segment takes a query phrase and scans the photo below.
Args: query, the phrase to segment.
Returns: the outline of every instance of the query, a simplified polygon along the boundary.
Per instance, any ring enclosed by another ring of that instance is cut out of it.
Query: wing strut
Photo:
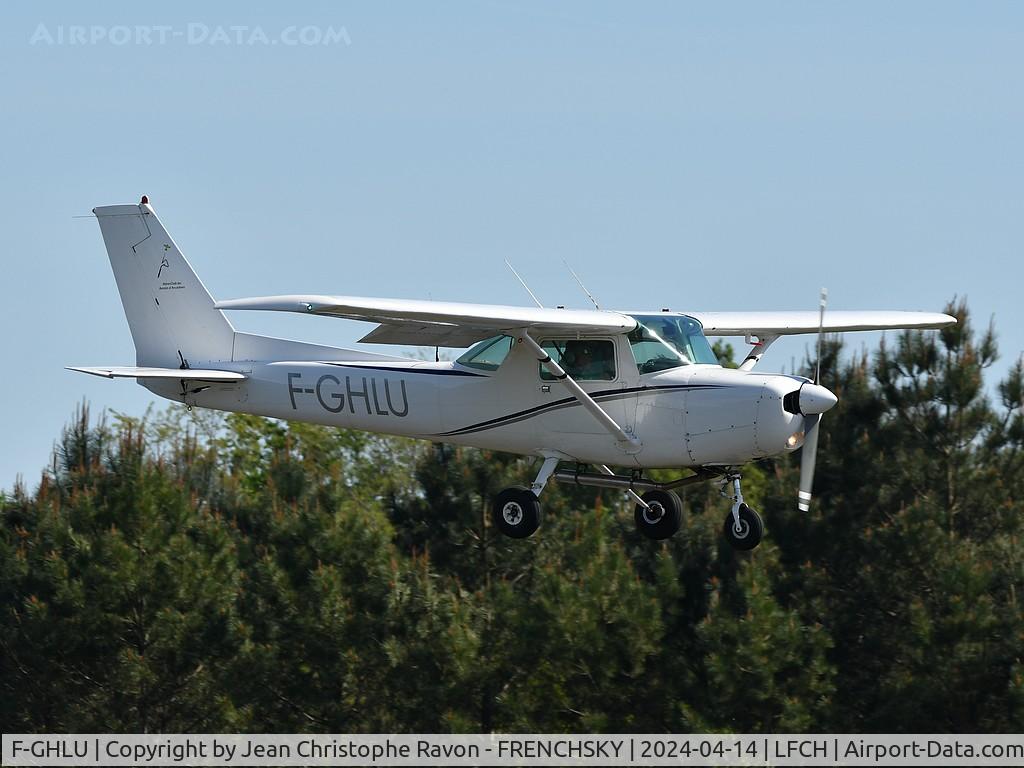
[[[739,366],[739,370],[748,371],[754,368],[768,349],[779,337],[778,335],[767,335],[760,337],[754,335],[748,334],[745,340],[753,347],[747,356]]]
[[[522,330],[519,336],[519,340],[527,344],[540,362],[555,378],[561,382],[580,403],[603,427],[617,439],[622,450],[629,454],[635,454],[641,450],[642,444],[635,436],[627,432],[612,419],[588,393],[556,362],[547,353],[529,334],[526,330]]]

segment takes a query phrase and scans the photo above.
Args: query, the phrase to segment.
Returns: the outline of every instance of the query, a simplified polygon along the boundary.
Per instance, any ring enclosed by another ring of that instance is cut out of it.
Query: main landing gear
[[[528,537],[536,531],[540,523],[540,509],[539,496],[554,472],[560,460],[558,457],[546,457],[534,482],[529,489],[519,486],[513,486],[502,491],[494,498],[492,506],[492,516],[495,526],[506,536],[519,539]]]
[[[722,494],[732,500],[732,507],[725,520],[723,530],[726,540],[735,549],[745,551],[755,548],[763,537],[763,523],[758,513],[744,503],[738,473],[711,468],[698,468],[693,475],[670,482],[660,483],[644,478],[637,472],[630,476],[617,475],[607,466],[597,465],[598,472],[586,472],[579,466],[574,470],[557,470],[560,457],[546,457],[533,484],[529,488],[514,486],[501,491],[492,502],[492,518],[496,527],[504,534],[513,538],[527,538],[538,529],[541,518],[539,496],[549,480],[588,486],[622,489],[635,501],[634,521],[637,529],[643,536],[655,540],[668,539],[679,530],[682,518],[683,504],[673,489],[719,477],[723,485]]]
[[[641,503],[636,504],[634,515],[634,519],[637,530],[649,539],[660,540],[669,538],[677,532],[681,524],[682,510],[682,503],[677,494],[670,490],[655,489],[646,492],[640,498]]]
[[[518,486],[514,486],[501,491],[495,498],[493,504],[493,517],[495,525],[503,534],[512,538],[525,538],[533,534],[540,525],[540,503],[538,498],[532,490]]]

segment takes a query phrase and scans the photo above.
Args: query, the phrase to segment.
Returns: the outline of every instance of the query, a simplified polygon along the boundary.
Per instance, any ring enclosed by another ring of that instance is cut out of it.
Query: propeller
[[[802,385],[799,391],[799,402],[800,410],[804,415],[804,441],[802,452],[798,498],[798,509],[804,512],[808,511],[811,502],[820,424],[822,413],[832,407],[837,401],[836,396],[820,385],[820,374],[824,318],[827,301],[827,289],[823,287],[820,294],[819,327],[817,342],[817,357],[813,386]]]
[[[818,439],[818,428],[821,418],[821,414],[813,414],[804,417],[804,428],[805,436],[802,451],[798,500],[798,509],[803,512],[808,511],[812,497],[813,478],[815,470]]]

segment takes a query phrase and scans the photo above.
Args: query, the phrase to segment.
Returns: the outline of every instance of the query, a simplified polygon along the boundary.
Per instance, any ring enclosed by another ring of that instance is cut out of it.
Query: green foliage
[[[986,389],[984,374],[997,355],[993,331],[975,332],[963,301],[948,307],[961,323],[939,334],[904,333],[882,345],[875,356],[844,359],[837,339],[823,344],[822,378],[841,398],[824,422],[813,512],[795,511],[796,459],[769,461],[745,468],[744,495],[766,516],[767,541],[752,553],[734,553],[720,536],[727,505],[713,484],[686,487],[683,529],[671,540],[653,543],[634,532],[631,506],[621,493],[550,484],[544,495],[544,527],[530,540],[512,541],[496,533],[487,514],[491,495],[536,471],[528,459],[241,415],[168,411],[92,422],[83,406],[55,445],[54,461],[33,493],[20,486],[0,499],[0,723],[5,731],[686,731],[1019,731],[1024,725],[1024,563],[1021,501],[1024,497],[1024,365],[1019,360],[1002,382]]]
[[[738,732],[798,732],[819,730],[820,713],[828,711],[834,691],[834,671],[826,657],[833,643],[823,625],[805,623],[796,608],[784,608],[770,591],[773,568],[771,547],[766,547],[740,567],[733,595],[722,584],[716,585],[709,612],[697,627],[697,634],[704,653],[706,669],[701,707],[688,707],[689,719],[702,730]]]
[[[734,357],[735,353],[733,345],[720,339],[713,341],[712,349],[719,362],[723,367],[734,368],[738,367]]]

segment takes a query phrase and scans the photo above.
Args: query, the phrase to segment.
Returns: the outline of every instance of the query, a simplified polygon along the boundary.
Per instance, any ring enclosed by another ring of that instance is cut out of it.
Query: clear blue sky
[[[9,489],[19,472],[34,487],[55,438],[79,401],[141,415],[151,397],[138,386],[65,372],[65,364],[132,364],[134,353],[96,222],[79,216],[97,205],[136,202],[144,192],[216,298],[308,291],[526,304],[529,299],[502,264],[508,257],[546,303],[586,304],[560,261],[566,257],[605,305],[624,308],[723,309],[814,309],[820,285],[828,285],[833,309],[938,309],[955,294],[965,295],[981,323],[994,316],[1003,352],[999,373],[1024,349],[1022,295],[1024,219],[1024,3],[345,3],[323,2],[261,9],[254,3],[4,4],[0,17],[2,95],[2,339],[0,487]],[[355,322],[252,314],[232,318],[243,329],[346,345],[367,330]],[[181,36],[153,42],[60,43],[59,28],[167,26]],[[329,45],[286,45],[288,27],[343,28],[348,39]],[[804,352],[803,340],[776,345],[762,365],[777,371]],[[237,44],[258,27],[269,43]],[[220,24],[231,43],[213,39]]]

